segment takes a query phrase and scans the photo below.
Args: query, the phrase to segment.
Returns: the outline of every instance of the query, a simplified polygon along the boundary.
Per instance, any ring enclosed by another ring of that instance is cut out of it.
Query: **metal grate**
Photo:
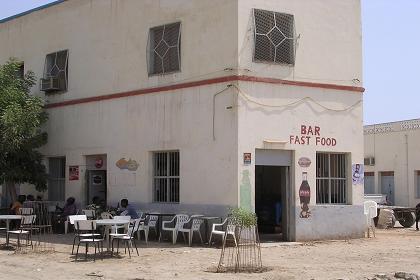
[[[49,165],[48,188],[48,199],[56,201],[65,201],[65,179],[66,159],[63,157],[59,157],[57,158],[49,158],[48,161]]]
[[[316,198],[317,204],[345,204],[347,201],[347,171],[346,154],[339,154],[317,153],[316,158]]]
[[[174,23],[151,28],[149,32],[149,39],[147,48],[148,56],[148,71],[149,75],[160,74],[164,74],[181,70],[180,69],[180,26],[180,22]]]
[[[179,151],[173,152],[155,152],[153,155],[154,169],[153,173],[154,193],[154,202],[179,202]]]
[[[255,39],[254,48],[254,61],[270,62],[282,64],[287,64],[294,65],[295,61],[295,40],[294,19],[293,15],[264,10],[254,9],[254,35]]]
[[[60,90],[67,90],[68,80],[68,50],[64,50],[62,51],[56,52],[48,54],[46,57],[44,69],[44,74],[43,78],[46,79],[54,78],[58,79],[59,83]]]

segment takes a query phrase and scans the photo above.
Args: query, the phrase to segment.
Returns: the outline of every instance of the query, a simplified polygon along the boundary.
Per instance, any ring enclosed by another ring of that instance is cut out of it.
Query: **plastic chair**
[[[76,261],[77,261],[79,249],[80,244],[84,243],[86,245],[85,254],[85,259],[87,259],[87,255],[89,243],[93,243],[95,248],[94,253],[94,261],[96,260],[96,256],[97,248],[98,246],[98,251],[102,252],[104,238],[95,232],[96,230],[96,221],[92,220],[76,220],[75,223],[75,228],[79,237],[79,241],[77,246],[76,257]]]
[[[64,223],[65,230],[65,234],[69,233],[68,232],[68,224],[74,225],[74,221],[77,220],[87,220],[87,216],[85,215],[71,215],[67,217],[67,219]]]
[[[364,204],[364,213],[366,218],[367,232],[368,239],[370,236],[370,231],[374,232],[373,233],[373,236],[376,237],[375,230],[374,218],[377,217],[377,211],[378,207],[376,202],[374,201],[365,201]]]
[[[86,214],[87,219],[95,219],[96,215],[95,210],[87,209],[83,209],[82,212],[85,216]]]
[[[114,216],[113,219],[116,220],[125,221],[130,222],[131,221],[131,217],[129,216]],[[111,232],[114,233],[118,233],[118,229],[126,229],[126,226],[124,225],[115,225],[111,227]]]
[[[201,215],[194,215],[196,216],[191,216],[189,221],[188,221],[184,224],[188,224],[192,219],[191,227],[189,228],[183,228],[183,227],[179,229],[179,232],[186,233],[188,234],[188,243],[190,247],[192,244],[193,236],[194,232],[197,232],[200,238],[202,245],[203,243],[203,241],[200,230],[201,228],[202,223],[203,225],[204,220],[199,218]]]
[[[218,235],[222,236],[222,241],[229,236],[232,236],[236,247],[237,245],[237,244],[235,232],[235,225],[234,225],[229,222],[228,224],[228,220],[227,218],[220,224],[214,224],[212,225],[212,229],[209,240],[209,246],[211,246],[211,242],[213,235]],[[217,230],[216,227],[221,227],[223,228],[226,224],[226,231],[221,230]]]
[[[184,224],[188,222],[189,218],[189,216],[185,214],[178,214],[170,221],[166,221],[162,222],[162,228],[160,232],[159,241],[160,243],[161,239],[163,230],[164,231],[168,231],[172,232],[172,244],[176,244],[178,233],[181,228],[183,228]],[[175,223],[174,227],[169,227],[170,224],[174,223],[175,221]]]
[[[113,217],[110,213],[106,212],[102,212],[101,215],[101,219],[112,219]]]
[[[148,243],[148,236],[151,228],[152,229],[153,229],[155,233],[156,237],[157,235],[157,225],[158,219],[159,217],[155,215],[148,215],[146,218],[145,223],[139,225],[139,227],[137,231],[137,237],[140,241],[140,235],[141,231],[144,231],[145,239],[146,243]]]
[[[117,248],[117,252],[118,254],[119,246],[119,241],[121,240],[125,242],[125,252],[126,252],[128,248],[129,256],[131,259],[131,251],[129,251],[133,249],[133,242],[137,253],[137,255],[139,255],[135,240],[134,239],[134,233],[138,231],[141,222],[140,218],[133,220],[134,224],[131,226],[129,226],[127,233],[120,234],[118,233],[114,233],[110,234],[111,241],[112,247],[112,255],[114,251],[114,241],[118,239]]]

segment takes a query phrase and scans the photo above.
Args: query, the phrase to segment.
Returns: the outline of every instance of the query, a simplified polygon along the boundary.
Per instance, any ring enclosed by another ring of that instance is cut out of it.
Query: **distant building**
[[[386,194],[389,202],[394,205],[402,206],[413,207],[420,202],[420,119],[370,125],[364,127],[365,147],[365,193],[370,194]]]
[[[171,213],[184,212],[213,215],[226,215],[228,207],[239,206],[256,211],[261,232],[278,233],[286,240],[305,240],[358,237],[364,236],[363,182],[352,182],[352,166],[363,163],[362,76],[362,45],[360,0],[337,1],[333,0],[228,0],[123,0],[73,0],[56,2],[52,5],[0,21],[0,64],[12,56],[21,59],[26,70],[33,70],[40,80],[33,93],[45,98],[50,119],[45,128],[49,135],[49,142],[43,149],[50,176],[48,194],[44,194],[45,199],[61,201],[72,195],[84,206],[97,197],[115,206],[120,199],[127,197],[131,203],[144,210]],[[21,192],[28,193],[30,189],[22,187]]]

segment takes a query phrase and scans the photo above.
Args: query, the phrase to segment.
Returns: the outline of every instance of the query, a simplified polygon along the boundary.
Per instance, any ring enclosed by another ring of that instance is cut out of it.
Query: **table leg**
[[[9,246],[9,224],[10,220],[7,219],[6,222],[6,246]]]

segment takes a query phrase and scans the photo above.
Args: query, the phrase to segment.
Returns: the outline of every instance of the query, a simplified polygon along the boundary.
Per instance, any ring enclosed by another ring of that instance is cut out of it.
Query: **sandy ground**
[[[263,264],[272,270],[263,273],[253,274],[214,273],[210,271],[217,265],[221,250],[217,248],[195,247],[191,248],[180,244],[175,246],[167,242],[162,243],[150,242],[147,247],[144,242],[140,240],[139,247],[140,256],[130,258],[124,253],[119,257],[101,259],[75,262],[74,257],[70,255],[71,249],[72,234],[50,236],[49,240],[53,242],[55,252],[43,253],[30,251],[14,253],[14,251],[0,250],[0,279],[88,279],[92,280],[99,279],[137,280],[142,279],[264,279],[268,280],[287,279],[366,279],[380,273],[393,273],[400,271],[415,273],[420,273],[420,233],[413,229],[396,228],[388,230],[377,230],[376,238],[341,241],[334,241],[303,243],[262,243],[262,256]],[[0,243],[4,243],[4,238],[0,238]]]

